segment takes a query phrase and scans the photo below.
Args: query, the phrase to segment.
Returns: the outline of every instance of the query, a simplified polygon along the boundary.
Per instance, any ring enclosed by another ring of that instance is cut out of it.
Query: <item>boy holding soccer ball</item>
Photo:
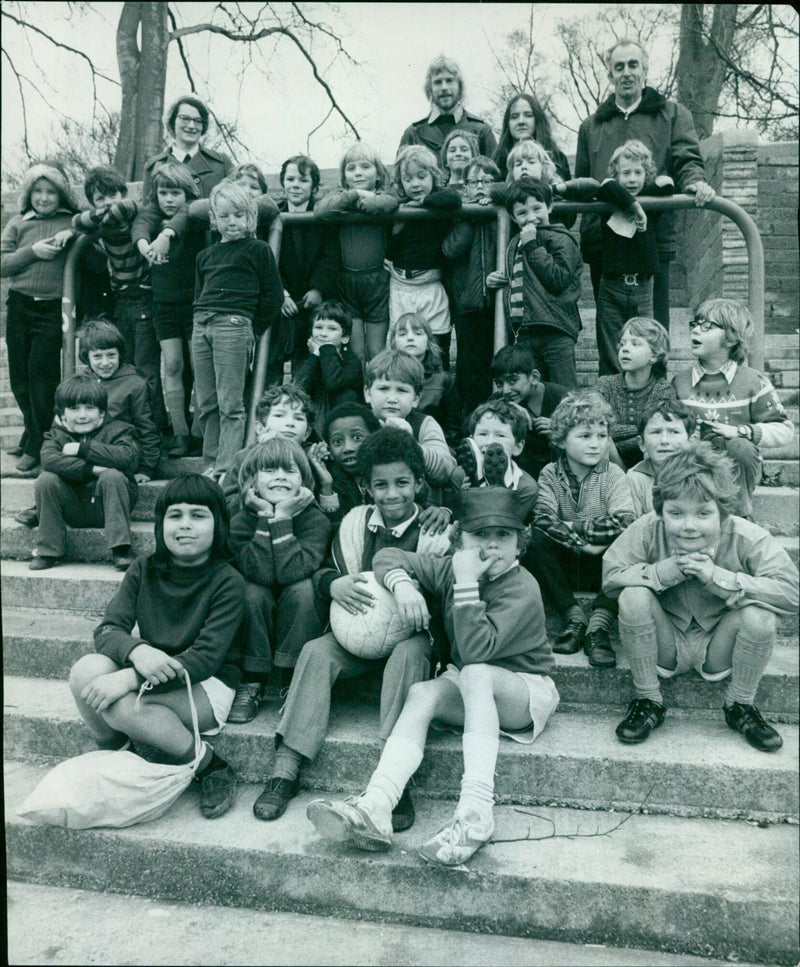
[[[443,553],[449,545],[446,538],[421,531],[420,509],[416,501],[425,477],[425,460],[419,444],[404,430],[388,427],[371,434],[359,451],[360,476],[367,481],[373,504],[355,507],[344,518],[332,545],[332,566],[318,571],[314,578],[317,594],[323,602],[337,601],[349,614],[367,613],[376,600],[366,587],[363,572],[371,570],[374,554],[385,548]],[[345,650],[331,631],[305,644],[298,659],[276,734],[277,751],[272,775],[253,808],[257,818],[268,821],[278,819],[298,790],[300,769],[304,759],[312,762],[322,747],[328,728],[332,684],[339,678],[351,678],[372,671],[382,659],[363,659]],[[381,694],[380,734],[385,740],[398,718],[410,686],[429,677],[432,648],[430,637],[420,623],[418,632],[398,644],[385,664]],[[396,830],[408,828],[414,821],[413,806],[406,791],[393,816]]]

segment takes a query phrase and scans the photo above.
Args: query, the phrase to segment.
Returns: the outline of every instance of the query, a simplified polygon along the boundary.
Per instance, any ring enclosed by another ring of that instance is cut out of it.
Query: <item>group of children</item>
[[[558,704],[553,655],[585,651],[592,667],[616,665],[609,631],[617,617],[637,696],[616,731],[622,742],[643,742],[665,717],[658,679],[694,669],[710,681],[729,677],[724,719],[756,748],[773,752],[783,743],[753,703],[775,639],[776,615],[797,611],[797,572],[783,548],[749,518],[763,449],[787,443],[794,430],[768,378],[744,365],[754,328],[747,309],[729,299],[704,302],[690,324],[694,365],[667,382],[668,334],[647,312],[652,223],[635,200],[653,173],[635,142],[618,150],[605,191],[620,211],[605,220],[603,233],[622,233],[639,267],[628,273],[614,261],[619,238],[609,238],[604,310],[597,323],[615,350],[595,389],[578,391],[575,364],[581,263],[577,243],[564,225],[550,223],[554,194],[604,190],[559,182],[555,167],[535,141],[521,141],[508,153],[508,185],[492,187],[500,172],[489,158],[467,157],[471,139],[455,132],[443,145],[443,168],[429,150],[413,145],[400,151],[393,186],[381,161],[361,144],[347,152],[341,166],[342,189],[314,201],[320,174],[311,160],[297,155],[282,167],[286,211],[314,210],[320,221],[307,236],[287,226],[282,251],[318,264],[277,265],[266,238],[275,219],[256,172],[240,170],[202,205],[168,165],[152,174],[153,196],[141,211],[125,202],[124,184],[94,179],[93,212],[75,214],[75,227],[93,220],[120,285],[121,327],[95,320],[81,329],[81,358],[88,370],[54,387],[55,421],[47,433],[29,398],[24,456],[41,460],[35,506],[23,522],[39,526],[33,571],[55,566],[65,553],[65,526],[103,526],[117,568],[128,571],[95,636],[97,654],[80,659],[70,678],[78,708],[101,748],[121,748],[131,741],[154,745],[174,762],[192,761],[191,718],[181,675],[189,670],[203,732],[255,717],[274,667],[288,690],[277,729],[273,774],[253,807],[259,820],[277,820],[298,791],[301,769],[324,745],[334,681],[382,668],[380,712],[381,759],[363,796],[343,803],[313,801],[307,815],[323,835],[375,851],[415,820],[407,783],[420,764],[430,723],[463,728],[464,777],[453,821],[422,845],[428,862],[459,865],[490,839],[498,736],[532,742]],[[156,473],[160,443],[153,398],[161,396],[172,423],[175,456],[190,450],[186,350],[190,345],[205,474],[178,477],[163,489],[156,508],[156,554],[133,561],[129,520],[138,485]],[[72,227],[49,239],[68,203],[38,170],[15,239],[32,223],[35,237],[4,272],[26,282],[13,325],[30,330],[40,308],[35,286],[71,237]],[[409,633],[386,660],[354,656],[327,629],[332,602],[349,614],[368,613],[375,603],[365,571],[392,593]],[[497,271],[490,222],[379,221],[329,230],[324,218],[347,211],[390,214],[402,203],[456,215],[463,199],[488,204],[501,197],[519,231],[510,242],[503,272]],[[275,381],[257,405],[255,445],[243,448],[245,379],[255,340],[266,327],[281,335],[271,365],[292,361],[292,382]],[[221,816],[236,798],[234,769],[208,746],[197,773],[204,815]],[[149,357],[138,337],[149,308],[144,268],[133,271],[138,250],[151,273],[153,321],[165,362],[163,390],[142,360]],[[490,359],[491,290],[503,288],[511,343]],[[194,292],[155,282],[161,271],[184,278],[192,261]],[[452,306],[458,347],[456,385],[447,377]],[[542,597],[564,623],[551,649]],[[588,622],[575,593],[597,591]],[[145,682],[152,686],[135,714],[134,695]],[[204,248],[205,218],[219,239]]]

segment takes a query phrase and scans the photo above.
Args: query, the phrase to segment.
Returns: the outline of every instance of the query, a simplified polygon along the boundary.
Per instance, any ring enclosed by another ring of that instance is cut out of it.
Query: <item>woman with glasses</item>
[[[189,170],[202,198],[207,198],[212,188],[230,172],[233,166],[231,159],[226,155],[203,146],[201,142],[208,129],[209,109],[202,100],[193,95],[185,95],[173,103],[165,117],[165,127],[171,143],[165,150],[146,162],[141,197],[149,197],[150,183],[153,171],[156,166],[168,161],[184,164]]]

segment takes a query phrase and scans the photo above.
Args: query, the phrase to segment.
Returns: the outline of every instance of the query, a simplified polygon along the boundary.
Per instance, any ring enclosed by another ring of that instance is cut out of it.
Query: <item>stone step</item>
[[[767,487],[759,486],[754,492],[752,502],[754,519],[774,535],[796,535],[800,530],[800,506],[798,500],[798,490],[790,486]]]
[[[453,805],[417,797],[417,822],[387,854],[363,853],[320,839],[304,814],[312,795],[302,793],[279,822],[257,824],[250,811],[259,789],[245,787],[229,814],[211,823],[199,816],[194,788],[158,820],[128,829],[75,831],[33,825],[17,817],[14,811],[45,773],[44,767],[15,762],[6,768],[6,840],[9,877],[75,888],[144,895],[163,900],[299,912],[586,943],[632,945],[739,961],[790,964],[797,962],[797,828],[783,824],[767,829],[741,822],[611,813],[541,807],[531,816],[506,806],[495,807],[495,841],[526,837],[533,842],[495,842],[483,848],[467,866],[448,870],[425,867],[415,851],[428,836],[451,818]]]
[[[93,632],[102,616],[58,611],[46,611],[5,606],[2,613],[3,639],[3,666],[5,674],[66,681],[71,667],[82,655],[93,652]],[[631,689],[626,655],[619,653],[617,669],[599,671],[590,667],[584,653],[570,656],[557,655],[555,677],[563,707],[580,711],[599,706],[623,709],[630,699]],[[776,721],[796,722],[798,718],[798,690],[800,683],[798,642],[796,637],[779,640],[761,683],[757,697],[758,707]],[[665,702],[671,708],[709,710],[716,714],[723,702],[725,683],[708,683],[693,675],[685,675],[663,682]],[[353,697],[361,696],[374,703],[378,703],[380,688],[380,673],[357,680],[357,684],[343,681],[336,685],[337,695]],[[557,629],[557,622],[550,622],[551,636]],[[618,636],[612,635],[612,642],[619,651]]]
[[[797,460],[785,459],[778,460],[764,459],[762,485],[767,486],[780,486],[797,488],[800,484],[800,464]]]
[[[172,478],[184,473],[200,473],[204,469],[202,457],[191,457],[176,459],[169,458],[162,456],[157,469],[157,478],[154,482]],[[29,474],[21,474],[15,469],[18,458],[12,457],[6,452],[1,452],[0,457],[0,477],[2,477],[3,491],[8,480],[21,479],[31,479]],[[9,436],[6,442],[1,444],[4,449],[17,443],[21,432],[21,424],[19,431],[14,433],[9,430]],[[0,428],[0,440],[3,432]]]
[[[67,528],[66,549],[66,558],[71,561],[111,561],[111,553],[101,529],[93,528]],[[0,535],[2,539],[2,553],[4,559],[29,560],[33,557],[39,528],[31,529],[9,518],[3,517],[0,523]],[[135,555],[149,555],[155,551],[155,542],[152,522],[136,522],[131,525],[132,547]]]
[[[607,709],[582,713],[557,711],[544,732],[530,746],[503,741],[496,771],[496,794],[502,802],[560,805],[589,809],[631,809],[646,798],[648,810],[655,813],[732,818],[790,819],[798,816],[796,769],[798,738],[796,725],[780,725],[785,747],[771,756],[757,751],[726,726],[722,714],[673,713],[644,745],[622,745],[613,734],[622,710]],[[10,676],[4,678],[4,753],[16,759],[46,755],[61,758],[92,750],[94,743],[77,712],[66,682]],[[303,771],[303,782],[313,789],[352,794],[366,784],[380,754],[377,705],[343,699],[333,704],[328,736],[319,757]],[[274,749],[273,740],[282,702],[276,696],[250,724],[227,727],[213,744],[247,782],[260,783],[269,778]],[[414,778],[417,787],[428,795],[456,799],[460,788],[462,761],[460,736],[432,731],[427,758]]]
[[[21,607],[50,610],[77,611],[97,615],[102,614],[108,602],[116,591],[122,576],[106,564],[69,562],[45,571],[30,572],[25,561],[4,560],[0,569],[0,584],[4,606]],[[785,638],[797,636],[797,622],[795,617],[778,616],[778,636]],[[579,593],[577,597],[587,611],[591,595]],[[76,599],[76,581],[80,586],[80,593]]]
[[[34,491],[34,478],[9,478],[2,479],[2,513],[6,516],[12,516],[23,509],[34,506],[35,502]],[[155,504],[159,494],[168,481],[164,480],[154,480],[146,484],[139,485],[137,500],[132,512],[132,520],[137,521],[152,521]]]

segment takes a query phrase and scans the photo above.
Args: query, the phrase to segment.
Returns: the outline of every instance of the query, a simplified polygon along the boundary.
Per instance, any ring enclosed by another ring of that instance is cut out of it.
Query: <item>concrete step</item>
[[[797,488],[800,484],[800,463],[796,460],[780,459],[764,459],[762,485],[767,486],[780,486]]]
[[[613,733],[622,711],[611,709],[580,713],[558,711],[546,729],[531,746],[503,741],[496,771],[496,794],[502,802],[557,805],[584,808],[630,809],[646,798],[650,812],[678,815],[781,820],[798,816],[796,769],[798,741],[797,726],[781,725],[785,747],[773,756],[756,751],[725,725],[722,714],[672,714],[644,745],[624,746]],[[6,757],[18,759],[42,756],[68,757],[93,749],[93,740],[78,715],[66,682],[10,676],[4,678],[4,748]],[[328,737],[321,754],[303,773],[303,782],[314,789],[351,793],[365,786],[380,754],[377,704],[343,700],[334,703]],[[227,728],[214,743],[247,782],[259,783],[268,779],[274,752],[273,739],[282,701],[271,699],[252,723]],[[432,731],[426,760],[414,778],[417,787],[428,795],[456,799],[460,788],[462,761],[460,736]]]
[[[202,472],[203,468],[202,457],[190,457],[178,459],[172,459],[162,456],[157,471],[157,478],[154,482],[166,479],[170,479],[183,473]],[[6,452],[1,452],[0,457],[0,477],[2,477],[2,485],[4,491],[8,481],[15,479],[31,479],[29,475],[20,474],[16,469],[17,457],[12,457]],[[21,429],[21,424],[18,432],[10,433],[7,441],[0,444],[4,450],[18,442]],[[2,430],[0,430],[0,440],[2,440]]]
[[[5,606],[2,615],[3,637],[3,666],[5,674],[66,681],[71,667],[82,655],[93,652],[93,633],[101,616]],[[556,655],[557,669],[554,675],[563,706],[578,711],[610,706],[622,710],[630,699],[630,682],[627,659],[623,653],[618,656],[618,668],[601,671],[590,667],[584,653],[572,656]],[[778,643],[762,680],[757,697],[758,707],[776,721],[796,722],[798,718],[798,690],[800,683],[798,642],[796,637],[781,639]],[[723,702],[725,683],[708,684],[695,675],[682,675],[663,683],[665,701],[670,709],[705,709],[716,715]],[[380,688],[380,673],[352,682],[342,681],[336,687],[338,695],[355,697],[359,695],[371,702],[378,703]],[[557,622],[551,622],[551,637],[557,630]],[[614,634],[611,641],[619,651],[618,638]]]
[[[11,478],[2,479],[2,512],[4,516],[11,516],[26,508],[34,506],[35,502],[34,491],[34,478]],[[168,481],[164,480],[154,480],[148,483],[139,485],[137,500],[132,512],[132,520],[137,521],[152,521],[155,504],[159,494]]]
[[[620,814],[540,807],[533,816],[502,805],[496,808],[495,842],[483,848],[466,867],[447,870],[425,867],[415,851],[428,836],[451,818],[453,805],[417,797],[417,822],[387,854],[363,853],[319,839],[304,814],[312,795],[302,793],[279,822],[257,824],[250,811],[259,789],[245,788],[229,814],[212,823],[199,816],[194,788],[158,820],[128,829],[75,831],[32,825],[16,816],[15,810],[44,774],[45,768],[16,762],[6,767],[6,842],[9,877],[74,888],[133,893],[159,899],[389,921],[572,942],[631,945],[738,960],[791,964],[797,962],[797,828],[784,824],[767,829],[741,822],[635,815],[621,825]],[[499,842],[522,836],[533,842]]]
[[[45,571],[30,572],[26,562],[6,560],[0,568],[0,585],[5,606],[53,610],[76,611],[97,615],[102,614],[108,602],[116,591],[122,576],[106,564],[88,563],[66,563]],[[797,636],[797,618],[778,616],[778,636],[784,638]],[[578,598],[588,611],[590,595],[579,594]],[[80,584],[80,595],[76,598],[76,582]]]
[[[800,505],[798,489],[788,486],[769,487],[758,486],[753,495],[753,516],[756,521],[766,528],[774,535],[796,535],[800,530]]]
[[[71,561],[111,561],[111,553],[100,528],[67,529],[66,558]],[[4,559],[29,560],[33,557],[39,528],[32,529],[18,523],[10,518],[3,517],[0,523],[0,536],[2,540],[2,554]],[[135,555],[149,555],[156,549],[152,522],[136,522],[131,525],[132,547]]]
[[[324,963],[333,967],[390,963],[418,967],[448,967],[456,962],[502,967],[545,967],[556,963],[568,967],[605,967],[612,962],[621,967],[728,967],[728,961],[595,944],[570,943],[379,922],[359,922],[338,917],[264,911],[207,904],[201,905],[11,881],[7,885],[9,910],[8,953],[9,963],[66,965],[92,962],[114,964],[123,946],[127,965],[180,964],[300,965]],[[148,925],[146,932],[128,929],[131,923]]]

